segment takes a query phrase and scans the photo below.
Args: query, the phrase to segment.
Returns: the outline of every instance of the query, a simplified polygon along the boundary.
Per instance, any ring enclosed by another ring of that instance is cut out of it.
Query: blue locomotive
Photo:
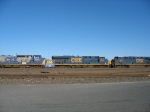
[[[1,68],[6,67],[45,67],[45,58],[41,58],[43,57],[40,55],[15,55],[17,56],[9,55],[1,55],[0,58],[0,66]]]
[[[121,57],[115,56],[117,57],[113,57],[115,58],[111,60],[111,66],[114,67],[127,67],[125,68],[134,67],[138,67],[136,66],[141,67],[146,67],[150,66],[150,57],[144,57],[130,56],[125,56]]]
[[[75,67],[108,67],[109,63],[108,65],[108,59],[104,58],[106,57],[98,56],[52,56],[52,60],[56,61],[55,62],[55,67],[72,67],[70,68]]]

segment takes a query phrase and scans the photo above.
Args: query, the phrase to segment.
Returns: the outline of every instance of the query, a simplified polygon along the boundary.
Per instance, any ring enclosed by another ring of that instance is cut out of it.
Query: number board
[[[143,63],[144,61],[144,59],[136,59],[136,63]]]
[[[71,62],[82,62],[82,58],[71,58]]]

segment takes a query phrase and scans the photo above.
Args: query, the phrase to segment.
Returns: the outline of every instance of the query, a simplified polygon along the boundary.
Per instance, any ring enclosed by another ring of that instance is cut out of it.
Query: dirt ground
[[[80,84],[93,83],[102,83],[121,82],[126,82],[145,81],[150,81],[150,68],[0,68],[0,84],[12,84],[10,85],[19,84],[75,84],[82,83]]]
[[[96,76],[94,77],[103,76],[150,76],[150,68],[0,68],[0,76],[15,75],[29,75],[27,76],[34,75],[43,76],[45,75],[50,76],[54,75],[55,76],[83,76],[81,77],[86,76]]]

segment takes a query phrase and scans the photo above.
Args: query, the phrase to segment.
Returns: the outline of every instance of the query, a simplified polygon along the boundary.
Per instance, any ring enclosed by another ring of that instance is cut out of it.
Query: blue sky
[[[109,59],[111,59],[115,56],[150,56],[150,0],[0,0],[0,55],[6,55],[25,54],[40,54],[46,58],[51,58],[52,55],[63,55],[96,56],[104,56]]]

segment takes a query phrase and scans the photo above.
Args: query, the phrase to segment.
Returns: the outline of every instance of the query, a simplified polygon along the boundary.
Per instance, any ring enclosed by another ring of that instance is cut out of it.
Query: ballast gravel
[[[30,84],[80,84],[95,83],[106,83],[121,82],[131,82],[146,81],[150,81],[150,77],[116,77],[114,78],[27,78],[21,79],[23,78],[18,79],[14,78],[10,79],[11,78],[0,78],[0,84],[3,85],[15,85]]]

